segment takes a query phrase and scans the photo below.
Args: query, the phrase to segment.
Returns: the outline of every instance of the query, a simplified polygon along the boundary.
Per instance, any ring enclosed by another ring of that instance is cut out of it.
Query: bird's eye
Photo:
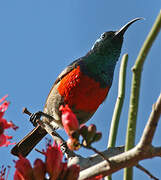
[[[106,37],[105,33],[101,35],[101,38],[104,39]]]

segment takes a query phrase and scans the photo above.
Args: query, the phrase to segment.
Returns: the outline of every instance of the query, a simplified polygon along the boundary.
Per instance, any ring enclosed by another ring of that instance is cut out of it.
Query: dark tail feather
[[[16,156],[19,156],[20,154],[24,157],[26,157],[31,151],[41,140],[47,133],[44,129],[39,126],[38,126],[35,128],[27,135],[18,143],[12,148],[11,153]]]

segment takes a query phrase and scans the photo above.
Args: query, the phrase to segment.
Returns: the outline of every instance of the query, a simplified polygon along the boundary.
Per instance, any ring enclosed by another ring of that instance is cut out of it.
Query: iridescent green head
[[[105,32],[101,35],[99,39],[97,39],[93,46],[91,50],[94,51],[96,52],[94,53],[97,53],[101,55],[102,53],[102,55],[109,54],[109,53],[112,49],[121,50],[121,46],[122,47],[124,32],[125,33],[129,26],[138,20],[143,19],[141,18],[136,18],[132,20],[122,27],[120,30],[116,31],[111,31]]]

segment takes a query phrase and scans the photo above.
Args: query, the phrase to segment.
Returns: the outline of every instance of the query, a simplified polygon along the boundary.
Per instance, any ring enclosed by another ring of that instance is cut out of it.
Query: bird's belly
[[[70,107],[74,107],[76,109],[81,110],[87,112],[95,112],[99,106],[105,99],[108,93],[110,87],[102,88],[100,87],[100,83],[95,81],[95,80],[86,75],[85,75],[80,71],[80,67],[78,65],[77,68],[74,69],[61,80],[59,85],[58,87],[58,91],[61,96],[63,96],[64,100],[64,102],[70,106]]]

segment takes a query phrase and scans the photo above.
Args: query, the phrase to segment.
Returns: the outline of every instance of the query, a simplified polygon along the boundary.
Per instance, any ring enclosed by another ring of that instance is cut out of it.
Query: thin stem
[[[149,171],[139,164],[135,166],[146,174],[152,179],[156,180],[160,180],[159,179],[152,175]]]
[[[126,72],[127,62],[128,58],[128,54],[124,54],[122,58],[120,69],[119,78],[118,95],[114,110],[111,124],[108,143],[108,148],[113,147],[115,146],[117,133],[118,129],[119,122],[121,113],[124,100],[125,92],[125,88]]]
[[[80,144],[81,146],[87,149],[89,149],[93,151],[99,155],[110,164],[111,164],[111,163],[108,158],[105,157],[103,153],[99,151],[95,148],[91,146],[85,146],[82,144]]]
[[[128,58],[128,54],[124,54],[122,58],[121,63],[119,77],[118,91],[118,95],[114,110],[112,119],[111,124],[108,143],[108,148],[113,147],[115,147],[116,140],[118,129],[119,122],[122,109],[124,101],[125,91],[126,72]],[[104,179],[110,180],[112,179],[111,176],[109,176]]]
[[[127,151],[133,147],[135,142],[135,137],[136,127],[138,108],[139,98],[140,90],[141,78],[142,70],[145,59],[146,58],[151,47],[160,30],[161,26],[161,12],[160,12],[151,30],[144,43],[136,60],[135,64],[132,69],[133,73],[131,91],[130,103],[129,110],[128,122],[127,131],[126,141],[125,150]],[[124,180],[132,180],[133,172],[132,168],[126,168],[124,172]]]

